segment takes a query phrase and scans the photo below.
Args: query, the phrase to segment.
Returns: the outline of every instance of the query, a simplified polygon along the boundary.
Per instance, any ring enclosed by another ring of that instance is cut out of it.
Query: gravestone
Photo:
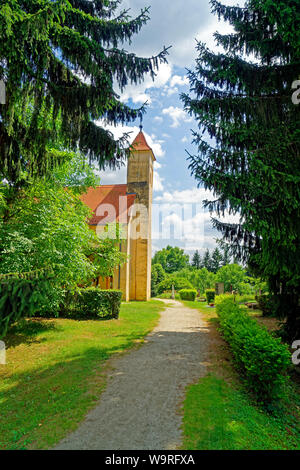
[[[224,293],[224,283],[216,283],[215,286],[215,291],[216,295],[223,295]]]

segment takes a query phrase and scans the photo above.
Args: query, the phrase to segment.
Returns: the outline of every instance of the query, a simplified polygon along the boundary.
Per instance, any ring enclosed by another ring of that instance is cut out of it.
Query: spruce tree
[[[259,275],[268,281],[275,300],[274,312],[283,317],[288,316],[285,331],[289,338],[297,338],[300,334],[300,246],[300,160],[299,155],[300,141],[299,108],[292,100],[294,81],[300,77],[300,30],[299,3],[295,0],[248,0],[244,8],[225,6],[215,0],[211,0],[213,12],[234,26],[234,33],[225,35],[215,33],[217,44],[224,47],[224,53],[212,53],[202,42],[197,45],[199,55],[195,70],[189,72],[191,95],[183,94],[182,98],[186,110],[198,120],[199,131],[193,133],[193,140],[198,150],[197,155],[190,155],[190,169],[197,180],[214,193],[214,201],[206,201],[205,205],[217,214],[213,225],[223,233],[224,240],[230,241],[233,257],[247,264]],[[226,211],[240,215],[240,224],[221,223],[217,218]],[[251,60],[244,57],[251,54]]]
[[[193,256],[192,261],[192,266],[196,268],[196,269],[200,269],[201,267],[201,257],[198,250],[196,250]]]
[[[0,5],[0,78],[6,83],[6,103],[0,106],[0,177],[15,185],[21,185],[28,177],[45,175],[53,165],[62,161],[66,156],[63,150],[80,150],[92,160],[98,162],[100,168],[119,166],[128,156],[128,135],[116,141],[112,134],[101,125],[96,125],[95,120],[115,125],[131,122],[143,114],[146,108],[132,109],[121,102],[116,90],[124,90],[125,85],[141,83],[147,72],[154,78],[160,62],[166,62],[167,48],[152,58],[141,58],[124,50],[121,43],[130,41],[137,34],[149,18],[149,8],[143,9],[138,17],[132,19],[127,10],[120,11],[121,0],[7,0]]]
[[[212,263],[211,256],[209,250],[210,249],[207,249],[203,257],[202,263],[204,268],[206,268],[208,271],[212,272]]]
[[[222,255],[219,249],[217,248],[216,247],[212,254],[211,259],[212,272],[213,271],[215,274],[221,268],[222,264]]]
[[[222,240],[217,240],[217,242],[219,246],[222,253],[222,263],[221,261],[222,266],[225,266],[231,263],[230,245]]]

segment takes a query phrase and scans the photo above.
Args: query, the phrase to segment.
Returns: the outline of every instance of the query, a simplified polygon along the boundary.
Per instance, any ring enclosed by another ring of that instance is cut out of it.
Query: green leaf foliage
[[[184,268],[189,266],[189,256],[185,254],[183,250],[178,247],[172,247],[169,245],[161,250],[156,252],[152,260],[153,264],[161,264],[161,265],[166,273],[172,273],[180,270]]]

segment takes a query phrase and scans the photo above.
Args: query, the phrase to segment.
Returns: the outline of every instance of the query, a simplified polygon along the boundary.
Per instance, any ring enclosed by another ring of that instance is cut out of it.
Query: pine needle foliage
[[[233,26],[235,32],[225,35],[216,33],[215,38],[218,45],[223,47],[224,52],[212,53],[202,42],[197,44],[198,56],[194,70],[189,71],[190,94],[181,94],[186,111],[195,117],[199,129],[193,132],[193,141],[197,148],[197,154],[189,156],[190,168],[197,181],[214,193],[214,200],[205,203],[208,208],[218,214],[213,223],[223,234],[225,240],[230,242],[233,256],[250,266],[256,273],[269,281],[270,290],[276,297],[276,313],[282,317],[288,317],[286,331],[289,337],[300,335],[300,249],[300,139],[299,106],[292,102],[292,89],[294,81],[300,78],[300,23],[299,2],[295,0],[247,0],[244,7],[228,7],[215,0],[211,0],[212,11]],[[240,224],[223,223],[218,219],[227,210],[234,214],[240,214]]]
[[[131,18],[128,10],[122,10],[121,1],[95,0],[0,0],[0,78],[6,83],[6,103],[0,106],[0,176],[15,185],[21,185],[29,176],[41,177],[66,158],[62,150],[80,150],[92,160],[98,162],[100,168],[120,166],[128,156],[128,134],[116,141],[110,132],[95,122],[99,121],[114,125],[131,122],[144,113],[145,106],[134,110],[121,102],[116,90],[124,90],[125,85],[141,83],[147,73],[154,79],[159,63],[166,63],[167,47],[151,58],[138,57],[133,53],[127,53],[123,46],[125,42],[130,43],[134,35],[138,34],[149,18],[149,8],[144,8],[137,17]],[[57,150],[57,140],[61,145]]]

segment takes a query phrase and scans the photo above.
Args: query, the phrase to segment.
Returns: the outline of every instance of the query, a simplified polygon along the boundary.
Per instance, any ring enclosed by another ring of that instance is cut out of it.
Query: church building
[[[119,266],[111,278],[99,279],[99,286],[104,289],[120,289],[123,293],[123,300],[148,301],[151,296],[151,258],[152,254],[151,237],[152,213],[153,173],[153,166],[155,159],[152,149],[148,145],[141,128],[139,133],[132,144],[127,171],[127,184],[107,185],[90,188],[81,198],[84,203],[92,209],[94,215],[88,223],[90,228],[98,233],[103,232],[107,224],[118,222],[121,228],[123,240],[119,249],[128,254],[128,261],[123,266]]]

